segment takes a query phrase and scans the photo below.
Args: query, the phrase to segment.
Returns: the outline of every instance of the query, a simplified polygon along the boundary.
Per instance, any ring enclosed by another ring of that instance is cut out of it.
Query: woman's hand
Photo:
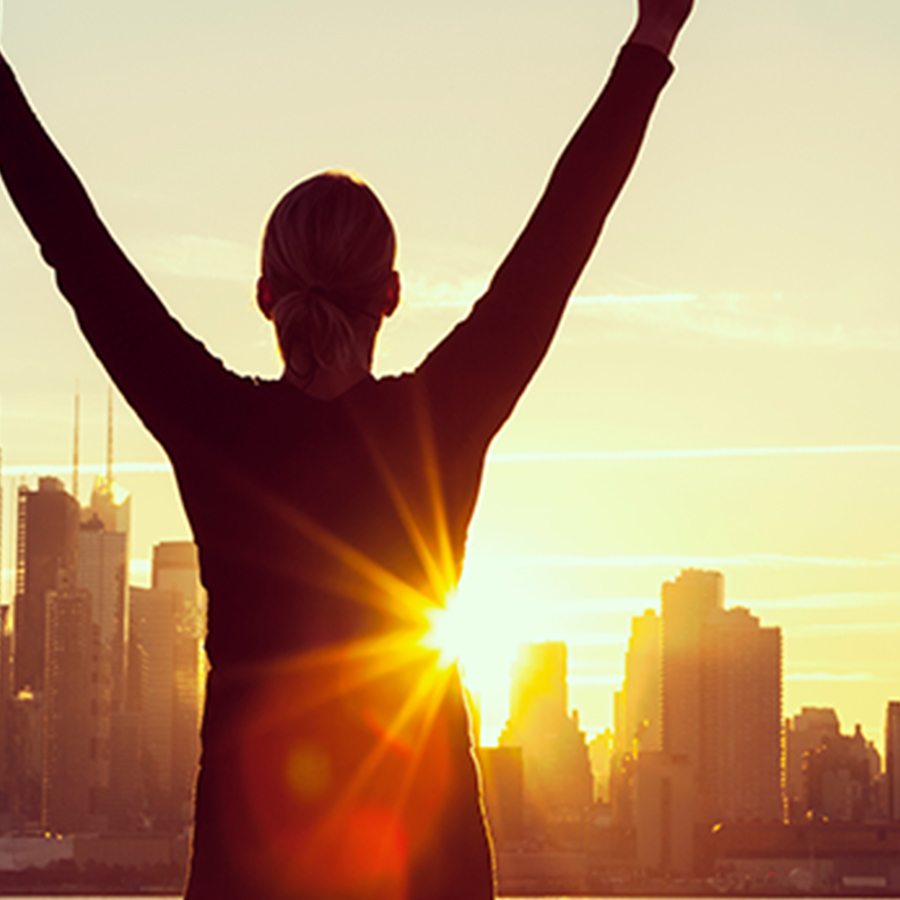
[[[651,46],[668,56],[683,26],[691,14],[694,0],[639,0],[639,8],[638,21],[630,37],[629,42]]]

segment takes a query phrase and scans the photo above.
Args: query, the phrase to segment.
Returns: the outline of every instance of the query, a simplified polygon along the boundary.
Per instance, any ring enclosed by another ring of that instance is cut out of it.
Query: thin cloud
[[[893,554],[871,557],[845,557],[813,556],[765,553],[751,553],[742,555],[700,556],[661,554],[605,555],[579,554],[538,554],[509,557],[509,562],[522,567],[574,568],[692,568],[719,569],[725,567],[785,567],[794,566],[836,568],[883,568],[900,567],[900,558]]]
[[[814,456],[900,455],[900,444],[863,444],[859,445],[827,445],[687,448],[663,449],[583,450],[505,451],[490,454],[489,459],[492,463],[596,462],[667,461],[705,459],[760,458]]]
[[[416,310],[462,310],[470,308],[474,302],[485,290],[485,284],[481,279],[464,282],[465,288],[456,283],[420,284],[411,293],[411,307]],[[698,294],[680,292],[663,293],[623,294],[578,294],[573,296],[568,305],[577,309],[586,309],[615,306],[637,305],[648,306],[692,303],[698,300]]]
[[[834,634],[841,635],[849,632],[858,633],[869,633],[874,632],[879,635],[900,631],[900,621],[894,620],[881,621],[877,620],[869,620],[865,621],[850,621],[823,623],[812,623],[793,626],[788,626],[784,628],[794,634]]]
[[[834,672],[820,671],[818,672],[789,672],[784,675],[784,680],[788,682],[813,683],[847,683],[852,684],[873,682],[881,680],[872,673],[864,672]]]
[[[512,464],[560,462],[628,462],[732,458],[768,458],[772,457],[900,455],[900,444],[868,444],[864,445],[816,445],[793,447],[738,447],[665,449],[509,451],[489,454],[489,462],[496,464]],[[71,463],[24,463],[4,466],[3,474],[10,477],[25,477],[37,474],[54,475],[67,475],[71,473]],[[166,461],[124,461],[116,463],[116,471],[125,474],[169,474],[172,466]],[[105,463],[85,463],[79,466],[83,474],[105,474]]]
[[[24,464],[4,465],[3,470],[3,476],[14,478],[21,478],[40,475],[61,477],[72,475],[72,463],[37,464]],[[172,470],[171,464],[164,461],[157,461],[117,462],[114,467],[117,474],[170,474]],[[104,475],[106,471],[106,463],[79,464],[79,472],[84,475]]]
[[[647,329],[663,330],[669,342],[675,335],[742,344],[763,344],[795,348],[826,349],[853,349],[894,350],[900,348],[900,334],[896,329],[878,328],[859,329],[847,327],[843,323],[813,324],[776,308],[784,302],[780,292],[754,294],[732,292],[698,295],[696,302],[672,306],[662,305],[644,307],[633,305],[622,307],[611,314],[620,322],[637,326],[646,338]]]
[[[855,610],[882,605],[896,605],[900,599],[900,593],[894,592],[873,591],[871,592],[841,592],[812,595],[792,596],[777,598],[754,599],[735,601],[752,609],[781,611],[796,610],[850,609]]]

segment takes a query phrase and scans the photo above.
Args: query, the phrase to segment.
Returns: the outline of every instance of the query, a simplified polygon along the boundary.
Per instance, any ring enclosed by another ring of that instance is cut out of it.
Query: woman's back
[[[198,792],[196,847],[190,897],[490,897],[491,870],[464,707],[455,670],[444,668],[422,640],[431,610],[441,603],[461,564],[465,530],[474,503],[484,449],[456,442],[432,410],[421,378],[408,377],[363,381],[337,400],[319,402],[282,383],[259,384],[234,378],[217,401],[216,453],[198,433],[173,452],[173,461],[198,544],[210,602],[208,649],[212,666],[204,731],[204,755]]]

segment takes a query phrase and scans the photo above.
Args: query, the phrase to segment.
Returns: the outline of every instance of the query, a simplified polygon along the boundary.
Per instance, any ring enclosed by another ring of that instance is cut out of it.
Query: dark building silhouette
[[[9,605],[0,606],[0,829],[7,830],[11,827],[12,801],[12,793],[16,773],[12,766],[11,748],[13,735],[12,704],[12,610]]]
[[[518,747],[480,747],[477,752],[481,771],[484,801],[493,840],[497,846],[520,840],[524,833],[524,782],[522,749]]]
[[[48,593],[66,594],[77,584],[77,565],[79,510],[77,501],[65,491],[62,482],[55,478],[41,478],[37,491],[20,488],[18,494],[14,659],[14,686],[16,691],[42,692],[44,683],[47,609]]]
[[[88,591],[47,592],[46,653],[44,682],[43,755],[41,826],[44,831],[63,834],[89,831],[98,823],[91,817],[98,812],[93,767],[96,757],[99,710],[95,691],[98,656],[91,616],[91,597]]]

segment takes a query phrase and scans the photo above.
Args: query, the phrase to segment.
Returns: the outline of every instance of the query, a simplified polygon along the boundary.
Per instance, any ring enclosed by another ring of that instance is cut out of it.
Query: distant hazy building
[[[817,748],[807,752],[804,759],[805,803],[808,814],[814,819],[832,822],[862,822],[878,819],[878,806],[875,785],[880,769],[880,757],[872,742],[865,739],[858,724],[853,735],[826,736]]]
[[[900,702],[893,701],[888,704],[886,719],[886,739],[885,743],[886,753],[887,793],[887,810],[889,818],[895,821],[900,821]]]
[[[621,752],[634,755],[646,751],[654,752],[662,750],[662,621],[654,610],[646,610],[642,616],[632,618],[631,632],[625,658],[625,677],[619,702],[621,707],[617,723],[616,748]]]
[[[526,645],[521,650],[514,669],[511,693],[510,717],[500,739],[503,747],[520,747],[522,751],[525,795],[529,818],[536,822],[581,818],[592,802],[593,786],[587,747],[576,713],[568,713],[567,664],[567,648],[563,642]]]
[[[804,822],[809,808],[807,785],[804,768],[809,753],[822,746],[827,738],[837,738],[840,733],[840,723],[836,712],[833,708],[803,707],[800,713],[786,720],[785,727],[785,753],[786,757],[785,776],[786,796],[790,821],[796,823]]]
[[[610,802],[610,792],[611,768],[615,758],[615,743],[613,731],[608,729],[598,734],[588,743],[589,758],[594,782],[594,799],[599,802]]]
[[[36,492],[23,487],[18,490],[17,519],[16,590],[14,613],[14,685],[16,692],[23,690],[42,691],[45,667],[47,597],[50,592],[65,594],[76,585],[77,575],[79,507],[76,499],[66,492],[62,482],[55,478],[41,478]]]
[[[695,861],[695,835],[696,769],[682,756],[653,752],[642,752],[634,762],[634,826],[636,842],[636,862],[643,871],[676,874],[689,874],[693,872]]]
[[[745,608],[715,611],[704,625],[702,639],[702,723],[699,765],[701,793],[705,816],[711,821],[781,821],[784,817],[781,784],[781,634],[779,628],[765,628]]]

